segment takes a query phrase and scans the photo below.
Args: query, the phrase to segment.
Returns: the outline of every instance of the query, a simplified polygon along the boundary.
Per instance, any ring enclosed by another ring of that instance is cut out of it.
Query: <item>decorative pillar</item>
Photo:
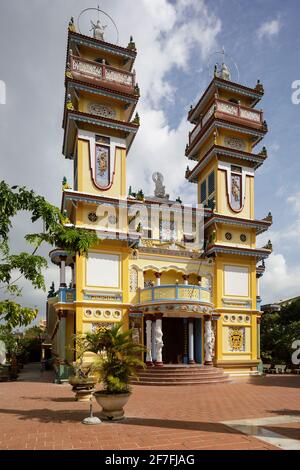
[[[60,259],[60,287],[66,287],[66,278],[65,274],[66,258],[68,257],[64,256],[61,256]]]
[[[156,362],[156,317],[154,317],[152,321],[152,356],[152,361],[155,362]]]
[[[261,359],[261,351],[260,337],[260,333],[261,317],[257,317],[257,359]]]
[[[193,364],[195,363],[194,356],[194,319],[192,318],[191,317],[188,321],[188,333],[189,341],[188,339],[189,349],[189,361],[188,359],[189,364]]]
[[[183,318],[183,325],[184,343],[184,348],[183,363],[186,364],[188,363],[188,320],[187,318]]]
[[[162,314],[158,314],[160,315],[156,315],[156,320],[155,324],[156,324],[155,330],[156,336],[155,334],[156,342],[156,359],[155,366],[159,367],[163,367],[162,354],[163,342],[162,337],[163,339],[162,324]]]
[[[61,310],[58,312],[59,320],[59,358],[64,361],[66,358],[66,315],[67,317],[66,311]]]
[[[72,287],[75,288],[76,286],[76,257],[73,257],[73,262],[71,266],[72,270]]]
[[[188,285],[189,275],[183,275],[184,285]]]
[[[205,365],[212,365],[213,363],[213,351],[214,335],[212,327],[212,321],[210,316],[205,316],[205,330],[204,334],[205,348]]]
[[[202,320],[201,318],[196,318],[195,320],[194,329],[194,333],[195,353],[195,359],[196,363],[201,364],[202,362]]]
[[[153,366],[152,357],[152,352],[151,354],[152,346],[152,321],[151,317],[147,316],[145,317],[146,321],[146,346],[147,350],[146,357],[146,365],[151,366]]]
[[[156,280],[156,285],[159,286],[160,286],[160,283],[161,273],[156,272],[155,274]]]

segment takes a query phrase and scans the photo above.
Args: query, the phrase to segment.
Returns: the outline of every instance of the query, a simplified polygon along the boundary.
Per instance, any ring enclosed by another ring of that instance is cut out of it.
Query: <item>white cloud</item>
[[[190,127],[186,120],[187,109],[182,108],[180,124],[174,129],[170,128],[164,108],[166,101],[172,102],[176,91],[171,74],[176,68],[185,73],[189,72],[192,60],[202,65],[208,56],[216,47],[217,36],[221,29],[221,21],[207,9],[206,3],[202,0],[196,2],[189,0],[179,0],[175,3],[157,0],[142,0],[136,15],[144,15],[148,19],[136,28],[134,36],[137,42],[138,54],[136,65],[137,77],[141,90],[141,98],[139,108],[139,113],[141,117],[141,126],[128,159],[128,183],[137,189],[143,187],[146,193],[153,191],[150,177],[153,171],[161,171],[165,176],[166,189],[172,197],[180,195],[180,190],[185,196],[185,201],[189,194],[193,193],[193,201],[196,202],[196,187],[185,183],[184,174],[187,162],[184,156],[184,151]]]
[[[300,290],[299,280],[300,278],[300,266],[286,262],[286,254],[292,250],[297,256],[297,245],[299,248],[300,238],[300,192],[296,192],[295,194],[286,198],[286,203],[294,215],[291,224],[277,230],[271,230],[262,235],[259,239],[259,246],[263,245],[270,238],[273,244],[274,252],[268,259],[266,265],[266,271],[261,281],[263,302],[265,303],[277,301],[283,298],[299,294]],[[292,257],[295,261],[295,256]]]
[[[266,271],[261,281],[261,296],[263,300],[263,303],[270,303],[278,301],[282,299],[299,295],[300,291],[299,281],[300,275],[300,266],[292,267],[288,266],[284,255],[279,253],[277,254],[274,253],[268,258]]]
[[[280,18],[278,16],[277,19],[270,20],[265,22],[256,30],[256,34],[259,40],[261,40],[264,38],[270,38],[274,36],[278,35],[282,27],[282,23]]]

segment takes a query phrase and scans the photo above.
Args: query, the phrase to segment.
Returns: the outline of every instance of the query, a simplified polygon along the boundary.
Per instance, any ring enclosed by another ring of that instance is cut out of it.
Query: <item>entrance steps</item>
[[[160,386],[198,385],[201,384],[220,383],[229,382],[229,377],[222,369],[211,366],[198,365],[198,364],[193,365],[175,364],[174,365],[168,364],[161,367],[148,367],[145,369],[140,369],[138,372],[138,377],[130,382],[135,385]]]

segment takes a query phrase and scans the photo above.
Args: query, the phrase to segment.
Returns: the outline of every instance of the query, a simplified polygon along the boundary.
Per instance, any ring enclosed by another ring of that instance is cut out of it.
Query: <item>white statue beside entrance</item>
[[[156,325],[155,330],[156,336],[155,334],[156,342],[156,365],[161,365],[163,364],[162,359],[162,349],[164,345],[163,342],[162,337],[163,339],[162,324],[162,319],[160,318],[156,318]]]
[[[208,364],[212,364],[213,357],[214,343],[215,342],[214,333],[212,327],[212,322],[210,319],[205,321],[205,327],[204,338],[205,346],[204,344],[205,350],[205,363]]]

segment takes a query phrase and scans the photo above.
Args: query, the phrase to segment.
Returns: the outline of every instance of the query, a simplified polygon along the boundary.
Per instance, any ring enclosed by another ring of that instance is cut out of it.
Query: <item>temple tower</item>
[[[100,22],[92,23],[93,33],[90,37],[77,32],[73,20],[69,23],[65,79],[65,104],[63,120],[64,137],[63,142],[63,155],[73,163],[73,183],[69,184],[65,177],[62,186],[62,210],[66,217],[66,221],[80,228],[98,229],[99,243],[90,250],[88,258],[81,256],[72,257],[60,249],[53,250],[50,255],[52,261],[60,267],[60,285],[57,298],[49,299],[48,306],[55,308],[58,320],[53,339],[54,348],[60,369],[58,373],[60,381],[69,374],[66,365],[75,359],[70,349],[73,334],[93,331],[103,325],[109,326],[121,320],[128,324],[127,306],[128,302],[128,260],[130,251],[126,237],[119,237],[118,226],[123,235],[127,232],[127,218],[123,225],[119,223],[119,200],[127,200],[126,175],[126,157],[139,126],[139,117],[134,113],[139,97],[139,88],[136,82],[133,66],[136,56],[136,48],[132,38],[126,48],[105,41],[105,29]],[[72,270],[72,286],[66,286],[65,271],[69,266]],[[107,230],[107,218],[112,231]],[[101,205],[105,206],[105,210],[101,214]],[[108,204],[111,209],[107,211]]]
[[[259,361],[259,338],[257,332],[259,328],[260,317],[259,294],[257,290],[257,282],[262,273],[262,265],[257,269],[257,263],[267,257],[272,249],[270,244],[260,250],[256,246],[256,236],[266,230],[272,222],[271,215],[262,220],[256,220],[254,212],[254,183],[255,173],[268,156],[265,147],[256,154],[255,149],[265,135],[268,129],[261,110],[254,108],[264,95],[263,85],[258,81],[254,89],[231,81],[229,68],[223,63],[220,68],[216,67],[213,79],[196,105],[189,110],[188,119],[195,126],[189,136],[189,142],[186,148],[186,157],[196,163],[192,169],[187,168],[186,176],[188,181],[196,183],[198,188],[198,203],[211,210],[211,214],[205,221],[205,255],[214,261],[214,282],[213,297],[215,310],[220,316],[217,326],[215,364],[229,370],[237,369],[243,371],[255,370]]]

